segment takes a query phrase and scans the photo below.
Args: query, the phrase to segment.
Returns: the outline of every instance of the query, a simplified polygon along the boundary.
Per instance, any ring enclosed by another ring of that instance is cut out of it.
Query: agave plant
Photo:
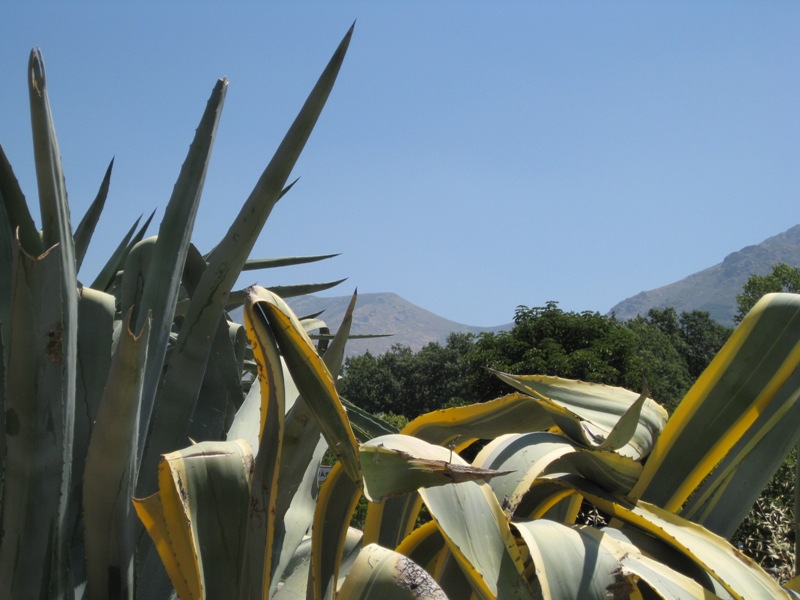
[[[213,447],[197,445],[165,457],[159,468],[159,493],[136,504],[181,597],[340,598],[795,598],[796,581],[782,586],[727,541],[778,464],[796,441],[800,390],[800,295],[771,294],[756,304],[671,417],[645,393],[547,376],[498,375],[518,391],[483,404],[441,410],[420,416],[398,433],[339,399],[334,384],[341,338],[321,358],[285,303],[265,289],[252,289],[246,307],[247,328],[259,367],[259,390],[248,396],[261,407],[259,435]],[[323,438],[340,458],[317,494],[315,470]],[[363,494],[370,502],[363,533],[348,527],[356,502]],[[488,441],[470,465],[459,454],[478,440]],[[589,507],[604,517],[601,524],[581,524],[578,516]],[[418,516],[423,503],[432,519],[419,526]]]
[[[30,54],[28,80],[41,230],[36,227],[29,206],[2,148],[0,154],[0,400],[3,404],[0,451],[2,534],[0,541],[0,597],[164,598],[173,593],[152,543],[133,512],[131,498],[155,492],[164,476],[158,469],[160,457],[198,440],[197,451],[226,439],[229,429],[246,420],[236,412],[247,407],[248,375],[255,367],[242,325],[232,322],[229,311],[241,304],[244,292],[233,289],[242,270],[297,264],[326,256],[263,260],[247,258],[272,208],[288,189],[288,178],[330,93],[350,41],[352,28],[343,39],[277,150],[226,233],[213,250],[203,256],[191,243],[194,221],[228,84],[223,78],[215,84],[159,226],[158,235],[144,239],[148,223],[132,227],[90,285],[83,285],[77,275],[109,192],[111,165],[91,206],[73,232],[59,150],[49,102],[43,58],[38,48]],[[334,284],[319,284],[274,290],[285,295],[308,293]],[[313,319],[311,327],[325,324]]]

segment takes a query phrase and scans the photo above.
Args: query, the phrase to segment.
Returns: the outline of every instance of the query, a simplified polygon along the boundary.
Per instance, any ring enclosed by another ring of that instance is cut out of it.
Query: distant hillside
[[[367,293],[358,295],[351,333],[358,334],[393,333],[391,337],[348,341],[347,354],[362,354],[368,350],[373,354],[380,354],[390,349],[393,344],[405,345],[416,351],[431,342],[444,343],[451,332],[470,332],[475,333],[510,329],[510,324],[491,328],[475,327],[454,322],[434,314],[407,301],[393,293]],[[304,316],[321,311],[325,311],[319,318],[328,323],[332,331],[338,329],[350,300],[349,296],[332,297],[302,296],[286,300],[298,316]]]
[[[784,263],[794,266],[800,266],[800,224],[782,233],[769,238],[760,244],[749,246],[730,254],[720,263],[668,285],[640,293],[617,304],[610,310],[619,318],[625,320],[645,314],[652,308],[674,307],[678,312],[696,310],[708,311],[716,321],[731,326],[736,310],[736,297],[751,274],[768,274],[775,263]]]

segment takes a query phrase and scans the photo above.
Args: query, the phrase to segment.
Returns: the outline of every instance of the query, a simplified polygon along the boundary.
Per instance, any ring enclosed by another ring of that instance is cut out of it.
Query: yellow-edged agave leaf
[[[676,571],[700,585],[704,589],[710,591],[711,597],[730,598],[730,595],[720,583],[690,558],[658,539],[633,526],[616,524],[619,527],[603,527],[600,531],[606,536],[621,542],[624,547],[635,547],[636,555],[640,554],[672,571]]]
[[[417,417],[402,429],[401,434],[417,437],[435,445],[453,447],[456,454],[479,438],[488,439],[507,433],[544,430],[554,426],[553,419],[529,396],[519,393],[513,393],[488,402],[434,411]],[[364,529],[365,543],[378,543],[386,547],[394,548],[409,534],[423,501],[416,495],[410,494],[402,497],[388,498],[380,503],[370,503]]]
[[[784,584],[784,587],[789,590],[795,592],[800,592],[800,576],[797,576]]]
[[[635,461],[610,451],[588,451],[579,447],[563,436],[546,432],[535,432],[524,434],[510,434],[497,438],[485,446],[474,461],[474,465],[486,469],[504,471],[508,473],[492,479],[490,485],[507,513],[512,515],[522,499],[536,479],[545,473],[567,471],[578,473],[609,491],[623,494],[630,490],[641,472],[641,465]]]
[[[311,567],[309,574],[309,587],[313,592],[313,598],[331,598],[337,581],[348,532],[350,522],[357,503],[361,495],[361,481],[354,482],[345,473],[340,461],[332,468],[319,493],[312,528],[312,544]]]
[[[387,498],[381,502],[368,504],[366,520],[364,526],[364,533],[365,543],[378,543],[385,547],[397,547],[412,531],[416,520],[423,503],[421,497],[416,493],[412,493],[401,496]]]
[[[534,598],[534,592],[523,578],[524,567],[523,559],[510,528],[508,520],[494,494],[487,485],[469,481],[419,490],[424,502],[448,543],[449,548],[459,563],[477,595],[483,599],[504,598]]]
[[[282,424],[284,418],[286,390],[281,362],[277,342],[268,323],[260,302],[261,298],[255,290],[251,288],[247,293],[244,310],[244,317],[246,332],[249,341],[257,364],[259,387],[261,394],[259,440],[263,436],[269,408],[273,406],[281,414],[276,416]]]
[[[257,364],[260,395],[260,415],[259,444],[252,479],[248,512],[246,565],[244,570],[243,595],[262,596],[270,589],[273,543],[275,532],[275,511],[279,490],[278,482],[285,414],[285,389],[284,376],[277,343],[260,305],[258,296],[251,288],[246,296],[244,312],[246,332]]]
[[[173,540],[169,532],[170,525],[164,514],[161,498],[161,494],[157,492],[149,497],[141,499],[133,498],[133,504],[138,517],[144,526],[154,544],[172,584],[181,600],[192,600],[202,598],[201,592],[202,586],[199,576],[196,554],[191,544],[191,536],[180,535],[180,542],[189,542],[177,545],[178,539]]]
[[[319,469],[327,445],[322,437],[318,424],[311,414],[303,397],[298,397],[287,414],[281,456],[281,469],[277,487],[281,490],[275,509],[275,530],[274,539],[276,544],[271,567],[271,594],[276,589],[304,536],[312,524],[316,506]],[[332,376],[338,373],[343,359],[345,343],[349,333],[356,298],[354,294],[339,329],[322,357]],[[293,384],[291,377],[287,375],[287,382]]]
[[[396,551],[410,558],[417,564],[423,567],[426,571],[431,572],[438,555],[442,550],[446,548],[446,542],[438,527],[434,521],[429,521],[412,531],[395,550]]]
[[[180,496],[170,484],[168,469],[164,489],[144,499],[133,499],[135,510],[153,542],[171,581],[181,599],[199,599],[203,597],[203,585],[198,552],[191,529],[192,525],[187,508],[180,502]],[[159,469],[159,480],[161,480],[161,469]]]
[[[635,460],[640,460],[648,455],[667,421],[667,411],[644,394],[637,394],[623,388],[541,375],[513,375],[495,372],[500,379],[538,400],[542,408],[548,412],[561,430],[571,438],[592,448],[615,450]]]
[[[530,549],[537,579],[542,587],[543,597],[554,600],[579,598],[583,600],[617,598],[642,598],[641,587],[644,582],[658,597],[678,600],[692,598],[718,598],[714,594],[693,580],[644,555],[632,544],[627,544],[593,528],[583,527],[569,527],[550,520],[539,520],[516,523],[515,527]]]
[[[454,442],[462,447],[478,439],[490,439],[506,433],[517,433],[544,430],[556,425],[549,414],[540,408],[536,402],[527,395],[518,393],[513,393],[488,402],[433,411],[420,416],[409,423],[402,429],[401,433],[419,438],[437,445],[446,446]]]
[[[752,560],[740,552],[724,539],[696,524],[657,506],[641,500],[635,504],[612,496],[587,481],[574,476],[566,475],[552,481],[573,489],[601,511],[614,518],[638,528],[684,554],[711,575],[734,599],[749,600],[755,598],[787,598],[787,593]]]
[[[248,445],[240,441],[224,442],[203,442],[164,456],[159,465],[158,479],[159,493],[144,500],[134,500],[137,513],[154,542],[176,590],[185,590],[186,598],[227,597],[238,593],[245,538],[247,507],[250,499],[249,480],[252,457]]]
[[[560,478],[574,475],[570,473],[552,473],[546,475],[542,475],[535,480],[529,489],[521,498],[516,508],[515,518],[531,520],[545,518],[564,523],[573,523],[577,515],[580,502],[572,502],[575,495],[573,490],[567,489],[557,481]]]
[[[751,428],[736,443],[729,453],[693,493],[677,514],[698,523],[724,537],[730,538],[744,519],[760,494],[800,437],[800,401],[800,369],[781,390],[765,412],[761,414]],[[794,397],[780,398],[788,394]]]
[[[341,588],[339,597],[355,600],[380,598],[384,600],[447,600],[447,596],[429,574],[404,555],[384,548],[376,544],[371,544],[362,549]]]
[[[361,445],[362,472],[364,481],[364,496],[372,502],[378,502],[386,497],[415,491],[421,487],[430,487],[466,481],[482,480],[506,474],[500,471],[476,468],[458,461],[454,462],[452,458],[461,459],[453,451],[428,443],[423,440],[400,434],[393,434],[375,438]]]
[[[785,391],[784,386],[798,384],[791,376],[800,364],[800,295],[780,293],[765,295],[746,316],[679,405],[659,439],[632,494],[675,512],[754,425],[761,414],[767,411],[773,402],[789,401],[794,390]]]
[[[535,576],[542,590],[542,597],[549,600],[624,598],[641,598],[636,583],[636,578],[619,568],[619,557],[605,548],[599,539],[586,535],[578,528],[573,528],[548,520],[542,520],[521,522],[514,525],[527,545],[535,568]]]
[[[282,448],[277,500],[274,519],[275,531],[273,539],[276,547],[272,550],[271,585],[274,591],[295,551],[310,528],[313,520],[318,498],[320,465],[327,448],[314,419],[305,408],[305,402],[300,396],[287,416]]]
[[[308,587],[312,548],[311,538],[306,536],[301,542],[293,554],[283,574],[279,586],[269,597],[273,600],[305,600],[309,595]],[[341,584],[355,561],[362,546],[362,532],[354,528],[349,528],[346,537],[340,571],[339,584]]]
[[[395,551],[407,556],[433,576],[449,598],[465,598],[476,597],[469,582],[457,561],[450,551],[444,538],[435,521],[429,521],[416,529],[404,539]]]
[[[307,403],[330,447],[342,463],[347,475],[354,481],[360,481],[360,469],[357,443],[329,371],[315,350],[313,345],[294,314],[285,302],[264,288],[254,287],[252,292],[254,297],[254,305],[263,309],[268,321],[297,387]]]

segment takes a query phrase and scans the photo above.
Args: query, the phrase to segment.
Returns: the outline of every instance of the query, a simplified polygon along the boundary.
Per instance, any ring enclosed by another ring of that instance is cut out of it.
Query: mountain
[[[720,323],[731,325],[736,311],[736,297],[751,274],[769,274],[773,265],[779,263],[800,266],[800,224],[757,245],[748,246],[730,254],[720,263],[668,285],[640,293],[617,304],[609,311],[623,320],[646,314],[650,308],[674,307],[678,311],[705,310]],[[347,355],[357,355],[368,351],[375,355],[385,352],[396,344],[407,346],[416,351],[431,342],[445,343],[448,335],[453,332],[494,332],[511,329],[512,323],[489,328],[471,326],[451,321],[413,304],[393,293],[359,293],[351,331],[355,334],[393,334],[389,337],[350,340],[347,345]],[[324,311],[319,318],[326,322],[333,332],[338,329],[350,300],[350,296],[324,297],[310,295],[285,299],[297,315],[305,316]],[[234,317],[241,322],[241,313]]]
[[[722,262],[668,285],[640,293],[617,304],[611,310],[619,319],[626,320],[639,315],[646,315],[650,308],[674,307],[678,312],[697,310],[708,311],[712,318],[723,324],[732,325],[736,309],[736,297],[749,277],[754,274],[763,275],[770,273],[774,264],[785,263],[791,266],[800,266],[800,224],[770,238],[759,244],[746,247],[725,257]]]
[[[361,354],[368,351],[375,355],[385,352],[395,344],[405,345],[416,351],[431,342],[445,343],[448,335],[453,332],[467,332],[474,333],[498,331],[511,328],[511,324],[489,328],[468,326],[448,320],[413,304],[393,293],[366,293],[358,295],[351,333],[356,334],[393,334],[389,337],[350,340],[347,345],[347,355]],[[326,322],[333,332],[338,329],[350,300],[350,296],[324,297],[310,295],[285,299],[293,311],[300,317],[324,311],[319,318]]]

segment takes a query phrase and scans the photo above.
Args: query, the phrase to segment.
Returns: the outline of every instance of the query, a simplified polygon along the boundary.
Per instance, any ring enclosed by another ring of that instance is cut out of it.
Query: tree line
[[[492,374],[492,369],[517,374],[544,374],[617,386],[640,392],[646,384],[652,397],[671,412],[731,334],[732,329],[716,322],[704,311],[677,312],[674,308],[652,309],[645,315],[626,321],[591,311],[565,311],[552,301],[538,307],[519,306],[516,310],[512,328],[507,331],[480,334],[452,333],[443,345],[434,341],[416,352],[397,344],[381,356],[368,353],[347,358],[338,390],[342,396],[370,412],[399,415],[409,419],[436,409],[491,400],[511,390]],[[738,297],[735,321],[739,322],[763,294],[778,291],[800,292],[800,268],[777,264],[769,275],[751,275]]]
[[[365,354],[347,359],[340,387],[341,395],[370,412],[399,414],[411,419],[430,410],[490,400],[511,391],[491,371],[495,370],[517,374],[544,374],[617,386],[639,391],[647,384],[651,396],[671,410],[733,331],[714,321],[706,311],[678,312],[671,308],[650,310],[647,316],[623,322],[612,316],[588,311],[580,312],[564,311],[553,301],[541,307],[518,306],[512,327],[509,331],[476,334],[452,333],[444,344],[430,343],[417,352],[398,344],[382,355]]]

